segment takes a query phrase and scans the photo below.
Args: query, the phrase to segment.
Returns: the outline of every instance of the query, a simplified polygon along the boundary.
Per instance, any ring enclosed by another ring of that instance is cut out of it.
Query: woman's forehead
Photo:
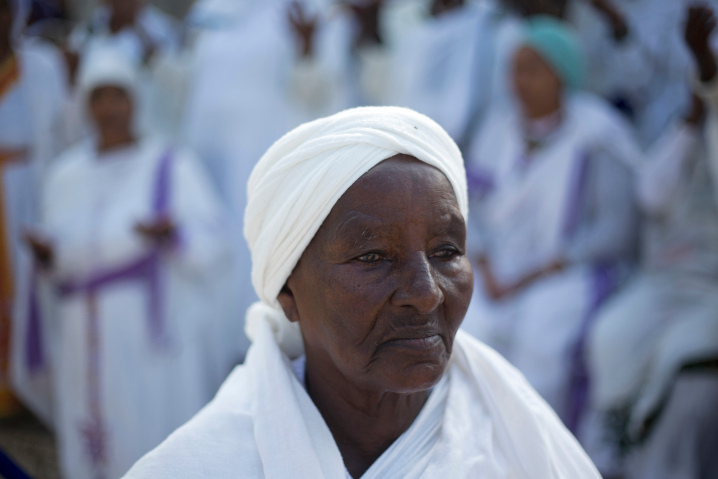
[[[387,232],[401,228],[411,218],[420,217],[433,220],[437,224],[464,223],[457,200],[450,182],[441,171],[412,157],[404,155],[397,155],[379,164],[364,175],[348,189],[336,204],[324,224],[335,234],[350,232],[355,235],[357,228],[369,227],[375,231],[381,230]]]

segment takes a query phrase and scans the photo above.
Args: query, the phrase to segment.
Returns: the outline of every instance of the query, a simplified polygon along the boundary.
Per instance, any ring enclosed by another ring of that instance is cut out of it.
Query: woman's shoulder
[[[456,349],[453,361],[454,393],[466,398],[453,404],[482,404],[486,411],[480,420],[491,422],[492,440],[497,440],[493,447],[502,452],[511,470],[520,477],[583,478],[600,478],[599,474],[579,444],[548,405],[529,384],[524,376],[495,351],[463,331],[459,331],[456,338]],[[453,415],[471,417],[468,411],[452,411]],[[481,424],[477,423],[471,431],[480,431]]]
[[[83,140],[71,146],[58,155],[57,157],[48,164],[46,175],[47,181],[51,181],[74,174],[83,168],[84,165],[90,160],[94,153],[92,141],[88,140]]]
[[[165,441],[135,464],[125,477],[133,479],[148,478],[156,479],[169,478],[177,479],[203,477],[211,477],[216,479],[242,477],[257,479],[264,477],[261,460],[255,443],[253,418],[250,412],[248,401],[242,401],[243,394],[236,394],[246,387],[246,367],[238,366],[221,387],[215,398],[192,419],[169,436]]]

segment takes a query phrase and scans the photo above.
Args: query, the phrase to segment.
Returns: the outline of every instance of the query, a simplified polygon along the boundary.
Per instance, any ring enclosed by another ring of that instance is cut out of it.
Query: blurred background
[[[718,478],[718,45],[715,0],[67,0],[0,0],[0,475],[4,478],[116,478],[206,404],[233,367],[242,362],[250,343],[244,333],[244,312],[257,299],[251,284],[251,261],[242,231],[248,177],[264,151],[292,127],[348,108],[366,105],[405,105],[427,115],[443,126],[463,151],[471,200],[466,253],[475,267],[475,292],[463,328],[500,352],[525,375],[576,436],[606,478]]]

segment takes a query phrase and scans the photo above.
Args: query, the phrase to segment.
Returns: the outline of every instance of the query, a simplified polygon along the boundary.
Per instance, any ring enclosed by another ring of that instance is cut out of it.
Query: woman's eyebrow
[[[357,212],[338,225],[334,230],[332,236],[336,240],[341,241],[354,247],[358,247],[373,241],[384,239],[395,236],[400,226],[390,224],[372,215]]]
[[[463,218],[455,214],[450,214],[448,221],[442,221],[432,232],[439,235],[458,236],[466,236],[466,226],[465,222]]]

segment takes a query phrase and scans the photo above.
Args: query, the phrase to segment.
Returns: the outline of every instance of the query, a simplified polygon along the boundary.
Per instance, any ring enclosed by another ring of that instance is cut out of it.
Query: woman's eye
[[[433,254],[433,256],[442,259],[448,259],[453,257],[459,254],[459,252],[456,248],[452,247],[445,247],[440,249]]]
[[[369,263],[375,263],[381,260],[382,256],[378,253],[367,253],[365,254],[360,256],[356,259],[362,262]]]

